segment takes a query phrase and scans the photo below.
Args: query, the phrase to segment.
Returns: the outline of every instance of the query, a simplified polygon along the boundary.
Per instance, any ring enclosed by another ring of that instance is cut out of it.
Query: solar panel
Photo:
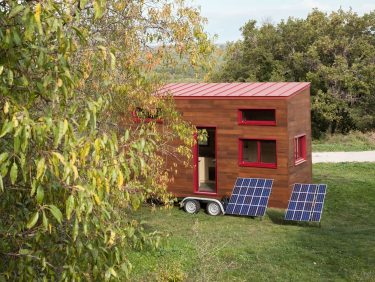
[[[285,220],[300,221],[309,221],[320,222],[323,209],[324,202],[327,186],[326,184],[294,184],[293,190],[290,198],[286,214],[285,215]]]
[[[271,193],[273,183],[273,179],[253,178],[237,178],[234,188],[226,209],[226,214],[240,215],[249,216],[264,216],[268,203],[269,197]]]

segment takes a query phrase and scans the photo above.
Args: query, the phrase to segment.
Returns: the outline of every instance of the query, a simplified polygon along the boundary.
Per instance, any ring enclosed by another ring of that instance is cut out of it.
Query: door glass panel
[[[198,192],[216,192],[216,151],[215,128],[198,128],[198,130],[202,130],[202,129],[206,130],[207,134],[207,140],[200,141],[198,144]]]

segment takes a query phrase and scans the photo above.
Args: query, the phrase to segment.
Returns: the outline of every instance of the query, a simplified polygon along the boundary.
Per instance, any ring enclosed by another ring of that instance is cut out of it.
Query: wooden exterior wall
[[[274,179],[273,191],[270,197],[269,206],[281,208],[286,208],[289,200],[292,184],[296,182],[311,182],[311,137],[309,88],[300,93],[285,99],[276,98],[220,99],[176,99],[176,107],[182,114],[184,119],[199,127],[216,127],[217,152],[216,156],[217,168],[217,195],[209,195],[208,197],[221,199],[230,196],[237,177],[249,177],[270,178]],[[238,143],[240,138],[259,139],[271,139],[276,140],[277,160],[277,168],[240,167],[238,161]],[[276,126],[244,125],[238,125],[238,110],[246,108],[262,109],[276,109]],[[192,168],[178,167],[178,173],[175,177],[175,180],[168,189],[178,197],[195,196],[205,196],[205,193],[194,193],[194,172],[192,163]],[[307,146],[307,161],[295,166],[294,157],[294,136],[298,135],[306,132]]]
[[[282,197],[289,197],[292,189],[292,185],[296,183],[311,183],[312,179],[312,166],[311,125],[310,95],[309,89],[304,90],[298,95],[293,96],[288,99],[288,124],[289,146],[289,151],[292,152],[289,156],[289,189]],[[294,137],[306,134],[306,161],[295,165],[294,154]]]

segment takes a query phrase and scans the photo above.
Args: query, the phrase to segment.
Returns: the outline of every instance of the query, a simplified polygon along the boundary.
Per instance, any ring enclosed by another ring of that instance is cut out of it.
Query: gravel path
[[[360,152],[318,152],[312,153],[312,162],[315,163],[329,163],[350,162],[375,162],[375,151],[362,151]]]

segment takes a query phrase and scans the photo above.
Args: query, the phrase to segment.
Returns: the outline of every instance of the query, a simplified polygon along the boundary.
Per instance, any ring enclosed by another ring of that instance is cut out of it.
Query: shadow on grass
[[[305,227],[320,227],[320,224],[312,222],[293,221],[289,221],[284,219],[285,212],[284,210],[276,209],[268,209],[266,214],[273,223],[279,225],[287,225]]]

